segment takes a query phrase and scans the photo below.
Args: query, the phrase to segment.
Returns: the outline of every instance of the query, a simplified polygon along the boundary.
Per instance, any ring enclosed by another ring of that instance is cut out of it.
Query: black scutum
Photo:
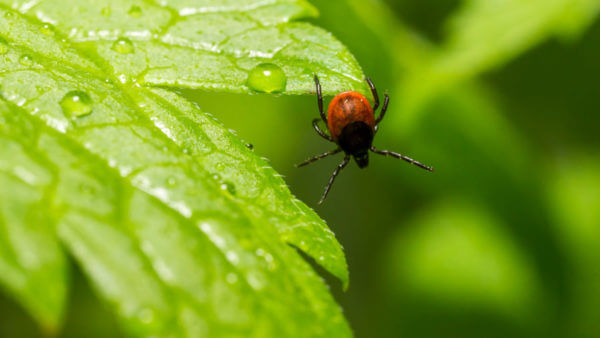
[[[344,127],[338,139],[339,146],[347,153],[357,157],[365,156],[371,146],[373,138],[373,131],[366,123],[359,121],[355,121]]]

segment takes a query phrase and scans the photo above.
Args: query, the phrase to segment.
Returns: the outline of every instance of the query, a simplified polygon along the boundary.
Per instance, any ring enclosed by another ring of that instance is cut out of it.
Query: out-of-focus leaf
[[[304,250],[347,283],[347,272],[342,251],[332,234],[313,212],[292,197],[280,178],[237,139],[194,106],[167,91],[117,84],[100,57],[92,55],[96,63],[87,62],[55,32],[27,20],[11,10],[0,10],[0,24],[3,52],[0,61],[2,97],[10,102],[3,107],[3,132],[11,146],[42,154],[47,160],[41,169],[53,170],[52,183],[51,201],[40,211],[57,221],[60,238],[94,281],[101,294],[112,303],[131,335],[174,334],[184,336],[213,335],[225,332],[263,336],[289,336],[301,332],[311,335],[350,335],[347,324],[321,279],[286,241]],[[8,169],[26,165],[26,161],[6,163]],[[34,168],[29,168],[30,180],[39,180]],[[8,152],[1,156],[15,162],[19,159]]]
[[[531,314],[536,307],[535,301],[540,294],[538,281],[530,263],[494,218],[483,211],[466,203],[444,203],[436,208],[428,210],[426,215],[412,221],[409,230],[401,231],[392,243],[390,271],[394,274],[391,279],[395,292],[407,296],[422,298],[449,308],[477,308],[517,318],[522,315]]]
[[[402,131],[414,128],[423,111],[423,107],[442,92],[462,82],[467,81],[484,72],[507,62],[532,47],[554,36],[574,38],[592,23],[600,9],[600,1],[596,0],[466,0],[463,7],[450,21],[446,42],[438,48],[407,27],[394,16],[389,8],[380,0],[371,0],[367,2],[356,0],[342,0],[351,7],[358,18],[380,38],[376,43],[382,50],[390,54],[395,63],[390,70],[398,81],[396,88],[390,88],[392,99],[390,114],[386,118],[388,124],[395,124]]]
[[[573,36],[589,26],[600,9],[600,1],[596,0],[467,0],[458,14],[451,19],[447,43],[441,50],[433,67],[437,77],[449,77],[453,81],[470,77],[493,67],[500,65],[533,46],[552,36]],[[436,79],[444,82],[450,79]]]
[[[294,94],[314,91],[313,75],[318,74],[322,80],[324,92],[330,94],[352,89],[367,92],[360,67],[350,52],[329,33],[308,23],[294,22],[294,19],[317,16],[317,11],[304,0],[257,0],[235,1],[208,0],[202,1],[176,1],[110,0],[106,1],[78,0],[17,0],[0,1],[46,22],[51,23],[73,41],[85,42],[85,46],[98,52],[122,82],[175,87],[183,87],[235,92],[280,92]],[[282,80],[272,75],[254,87],[247,82],[249,75],[259,72],[258,65],[264,63],[276,64],[285,74]]]
[[[57,177],[54,169],[38,151],[32,151],[21,144],[14,143],[7,134],[9,125],[0,114],[0,281],[13,296],[30,312],[46,331],[52,331],[57,328],[61,320],[67,290],[66,265],[65,259],[55,234],[54,215],[46,214],[45,206],[52,202]],[[30,137],[26,137],[22,140],[26,143],[34,142]],[[32,136],[31,130],[23,130],[27,136]],[[5,112],[7,107],[2,106]]]
[[[600,176],[598,160],[577,157],[573,159],[566,158],[560,162],[555,177],[551,177],[546,181],[554,183],[549,185],[549,193],[552,210],[556,211],[557,229],[561,233],[560,237],[568,247],[569,251],[579,259],[600,258],[600,253],[594,247],[594,243],[600,241],[600,194]]]
[[[600,284],[600,253],[597,249],[600,241],[600,168],[598,158],[594,157],[575,156],[571,158],[564,158],[559,162],[557,170],[547,179],[549,200],[554,214],[554,226],[570,264],[572,268],[569,279],[573,289],[567,312],[569,317],[567,321],[570,325],[569,332],[575,335],[585,337],[600,331],[600,326],[597,319],[600,314],[600,296],[597,291]]]

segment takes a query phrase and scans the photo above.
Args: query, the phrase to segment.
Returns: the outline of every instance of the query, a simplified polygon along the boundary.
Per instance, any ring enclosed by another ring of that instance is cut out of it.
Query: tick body
[[[368,152],[371,146],[375,130],[375,122],[373,109],[366,98],[362,94],[351,91],[339,94],[331,101],[328,109],[327,124],[332,140],[347,154],[352,155],[361,169],[368,165]]]
[[[389,102],[389,97],[386,92],[380,115],[375,119],[375,113],[379,107],[379,98],[375,87],[370,79],[366,79],[374,98],[373,108],[363,95],[357,92],[351,91],[341,93],[335,96],[329,105],[326,116],[323,110],[323,104],[320,81],[316,75],[315,82],[320,116],[327,126],[330,134],[326,134],[318,126],[319,118],[313,120],[313,126],[319,135],[329,141],[337,144],[337,148],[326,153],[318,155],[296,166],[299,167],[304,166],[326,157],[343,151],[345,155],[344,159],[334,171],[319,202],[320,205],[325,199],[335,179],[339,173],[349,162],[352,156],[360,168],[367,167],[369,159],[369,151],[377,154],[394,157],[408,162],[428,171],[433,171],[433,168],[424,165],[406,156],[386,150],[379,150],[372,146],[373,139],[378,129],[378,125],[385,115]]]

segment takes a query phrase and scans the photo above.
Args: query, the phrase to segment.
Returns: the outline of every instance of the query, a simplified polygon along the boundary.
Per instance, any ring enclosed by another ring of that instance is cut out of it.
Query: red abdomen
[[[332,137],[336,142],[344,127],[353,122],[359,121],[363,122],[373,129],[375,125],[373,109],[366,98],[360,93],[352,91],[348,91],[339,94],[333,98],[328,107],[328,128]]]

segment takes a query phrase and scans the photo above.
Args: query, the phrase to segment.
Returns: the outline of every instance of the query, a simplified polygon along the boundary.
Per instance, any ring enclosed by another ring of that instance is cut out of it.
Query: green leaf
[[[61,319],[67,287],[65,258],[55,234],[54,215],[45,214],[45,205],[51,203],[57,173],[39,152],[28,149],[26,145],[13,142],[7,133],[12,133],[2,115],[0,120],[0,281],[13,296],[30,312],[46,331],[54,331]],[[32,139],[24,138],[26,144]]]
[[[98,291],[113,304],[130,334],[197,336],[203,332],[213,336],[225,332],[263,336],[293,336],[302,331],[308,335],[350,336],[348,325],[323,282],[289,243],[302,249],[347,284],[347,268],[341,247],[324,223],[307,207],[294,198],[276,173],[219,124],[195,107],[171,92],[119,83],[105,60],[88,48],[84,53],[95,62],[87,61],[55,31],[25,19],[14,12],[1,9],[0,14],[0,35],[4,39],[0,59],[0,87],[3,98],[10,102],[2,107],[3,135],[11,143],[45,159],[40,169],[52,171],[51,184],[42,185],[39,191],[51,191],[50,202],[42,204],[39,212],[56,224],[61,241],[94,282]],[[4,147],[0,151],[8,172],[26,164]],[[33,166],[27,172],[40,181]]]
[[[555,35],[568,37],[573,36],[589,26],[600,10],[600,1],[594,0],[468,0],[461,11],[451,19],[448,41],[441,51],[436,66],[438,71],[450,77],[469,77],[504,63],[529,48]]]
[[[277,227],[285,240],[306,252],[325,268],[341,280],[346,287],[348,283],[348,271],[343,253],[333,234],[315,213],[291,195],[284,182],[266,163],[255,156],[243,156],[249,152],[237,138],[232,143],[229,137],[222,137],[229,134],[212,119],[204,117],[196,107],[163,90],[154,89],[153,99],[145,96],[152,95],[146,91],[144,95],[138,95],[137,99],[154,108],[150,117],[162,131],[174,130],[165,134],[174,142],[192,155],[203,155],[201,163],[210,172],[219,172],[223,179],[237,185],[240,192],[237,197],[244,197],[247,203],[243,204],[250,214],[267,215],[271,223]],[[70,52],[63,52],[49,45],[40,36],[27,36],[27,30],[14,30],[12,34],[22,35],[22,39],[36,39],[40,44],[44,44],[44,50],[53,53],[59,58],[85,67],[88,71],[92,71],[102,78],[110,77],[110,74],[103,74],[96,65]],[[255,8],[266,18],[267,9],[280,8],[288,8],[288,12],[283,11],[270,15],[271,21],[277,14],[281,17],[280,21],[287,21],[290,17],[304,13],[300,10],[291,11],[301,5],[308,8],[305,2]],[[211,142],[222,149],[227,149],[227,154],[212,151],[212,147],[202,144]],[[163,105],[177,110],[176,118],[163,112]],[[52,36],[56,32],[43,28],[33,29],[33,33],[40,31]],[[35,14],[41,17],[41,6],[47,2],[42,2],[35,6]],[[200,137],[205,134],[203,142],[193,142],[194,138]],[[205,130],[201,132],[196,124],[203,124]],[[112,72],[112,67],[106,66],[103,71]],[[103,58],[97,62],[102,65],[107,65]],[[130,8],[135,6],[131,3],[124,7]],[[98,60],[98,55],[91,55],[94,59]],[[248,3],[246,7],[257,7]],[[239,170],[240,166],[245,166],[245,170]],[[118,1],[115,6],[124,4]],[[336,41],[333,45],[342,46]],[[291,198],[293,205],[288,203]]]
[[[313,74],[318,74],[322,80],[324,93],[332,94],[351,89],[367,92],[360,66],[346,48],[329,33],[313,25],[291,20],[318,15],[316,9],[305,1],[291,0],[256,0],[234,1],[211,0],[199,1],[164,1],[118,0],[108,1],[54,0],[28,1],[1,0],[26,13],[30,13],[42,21],[52,23],[73,41],[85,42],[87,47],[98,52],[122,82],[134,82],[138,84],[195,88],[234,92],[269,92],[269,87],[248,88],[247,78],[255,67],[263,63],[273,63],[284,71],[288,83],[277,91],[292,94],[314,92]],[[125,39],[120,46],[115,46],[117,39]],[[69,15],[64,15],[64,8],[69,8]]]
[[[391,246],[390,265],[390,291],[405,298],[427,299],[426,304],[435,303],[458,312],[462,309],[476,309],[480,311],[491,311],[515,318],[537,313],[542,293],[538,277],[532,271],[532,263],[494,217],[471,203],[449,201],[430,209],[397,234]]]
[[[568,254],[572,256],[573,261],[586,263],[583,268],[587,269],[590,262],[600,260],[600,255],[593,245],[600,240],[600,211],[596,206],[600,205],[600,176],[598,170],[598,159],[591,156],[575,156],[571,157],[561,161],[555,171],[544,180],[548,185],[548,196],[551,210],[554,214],[556,231]]]
[[[597,244],[600,240],[600,209],[596,206],[600,205],[600,181],[598,156],[581,155],[571,156],[557,161],[557,165],[544,181],[547,185],[549,205],[554,217],[553,227],[570,267],[568,277],[572,290],[569,294],[569,302],[571,310],[566,316],[566,320],[569,326],[569,331],[579,335],[585,335],[589,332],[596,332],[600,331],[600,325],[596,319],[600,314],[600,296],[596,291],[600,281],[600,254],[597,249]]]

